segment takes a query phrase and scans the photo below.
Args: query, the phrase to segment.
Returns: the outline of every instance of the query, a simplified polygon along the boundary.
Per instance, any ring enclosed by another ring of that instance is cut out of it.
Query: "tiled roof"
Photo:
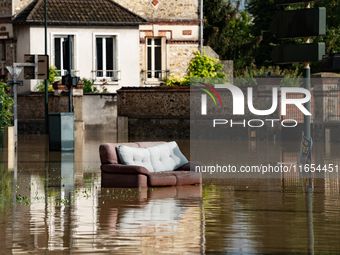
[[[47,19],[49,24],[61,24],[65,23],[69,24],[90,25],[96,24],[97,25],[135,25],[148,23],[146,22],[148,21],[111,0],[47,0]],[[44,22],[44,0],[35,0],[30,4],[13,19],[12,22],[19,23],[23,23],[27,22],[32,23],[40,23]]]

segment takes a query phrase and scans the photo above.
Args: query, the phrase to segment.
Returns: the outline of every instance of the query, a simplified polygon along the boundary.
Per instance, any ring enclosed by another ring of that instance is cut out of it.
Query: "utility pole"
[[[70,78],[70,81],[72,81],[72,48],[72,39],[71,35],[68,35],[68,48],[69,48],[68,52],[69,56],[68,55],[69,61],[69,63],[68,74]],[[69,112],[73,112],[73,104],[72,100],[73,88],[72,84],[70,84],[69,89]]]
[[[304,84],[304,88],[310,91],[310,64],[309,62],[305,62],[304,65],[305,65],[303,71]],[[304,128],[305,136],[309,139],[311,139],[311,116],[309,115],[304,115]],[[311,106],[310,101],[309,101],[304,104],[304,105],[306,109],[310,112],[311,112]],[[309,164],[311,163],[311,152],[310,152],[307,159],[306,163]],[[306,2],[308,3],[305,3],[305,9],[310,9],[310,2]],[[305,40],[305,44],[309,44],[310,42],[310,37],[306,37]]]
[[[200,48],[201,56],[203,56],[203,0],[200,0]]]
[[[49,134],[49,127],[48,110],[48,79],[45,79],[45,134]],[[45,55],[47,55],[47,0],[45,0],[44,13],[45,11],[44,17],[45,15]]]

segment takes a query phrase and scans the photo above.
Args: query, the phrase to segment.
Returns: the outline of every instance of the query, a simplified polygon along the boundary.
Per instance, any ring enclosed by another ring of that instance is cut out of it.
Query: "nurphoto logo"
[[[216,107],[217,105],[213,93],[218,99],[222,107],[223,103],[221,97],[216,89],[227,89],[231,92],[233,109],[232,114],[235,116],[240,116],[245,115],[245,97],[243,91],[237,86],[229,84],[216,84],[212,86],[201,82],[206,88],[199,88],[207,93],[201,95],[201,115],[207,115],[207,94],[213,99]],[[311,94],[309,90],[299,87],[281,87],[281,115],[286,115],[288,105],[295,105],[304,115],[308,116],[312,115],[303,105],[311,100]],[[263,110],[255,109],[253,101],[253,87],[247,87],[247,105],[250,112],[255,115],[260,116],[267,116],[273,114],[277,109],[279,105],[278,99],[279,95],[279,91],[278,87],[272,87],[272,104],[269,109]],[[273,128],[275,122],[281,119],[267,119],[263,120],[259,119],[252,119],[247,121],[249,127],[262,127],[266,121],[270,123]],[[229,123],[231,127],[234,125],[241,125],[246,126],[246,120],[235,122],[236,121],[220,118],[218,119],[213,119],[213,128],[217,125],[223,125]],[[292,119],[281,120],[281,125],[285,127],[295,127],[297,124],[297,120]],[[301,94],[305,97],[302,98],[288,98],[289,93]],[[285,122],[294,122],[294,125],[286,125]]]

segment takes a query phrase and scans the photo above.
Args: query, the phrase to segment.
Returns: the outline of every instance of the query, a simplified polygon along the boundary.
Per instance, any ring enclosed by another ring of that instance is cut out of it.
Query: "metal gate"
[[[330,121],[340,121],[340,104],[339,106],[340,98],[340,89],[339,84],[337,85],[333,85],[329,87],[325,94],[325,99],[324,97],[325,103],[325,120]]]

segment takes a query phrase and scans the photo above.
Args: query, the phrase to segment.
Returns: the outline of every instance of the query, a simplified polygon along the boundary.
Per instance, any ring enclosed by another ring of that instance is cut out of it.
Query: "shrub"
[[[223,66],[218,59],[212,58],[206,55],[201,56],[200,51],[195,51],[195,57],[192,59],[188,68],[188,76],[172,75],[169,76],[166,82],[166,86],[190,86],[190,79],[209,78],[219,78],[224,79],[226,78],[226,74],[222,72]]]
[[[2,118],[1,129],[6,126],[11,126],[11,117],[13,116],[12,109],[14,104],[13,100],[7,93],[9,92],[9,88],[6,83],[5,81],[0,81],[0,101],[2,101],[2,110],[1,114]]]
[[[48,91],[54,91],[52,84],[56,81],[57,81],[56,76],[59,76],[59,74],[56,70],[56,66],[52,66],[54,67],[49,67],[49,72],[48,87]],[[41,92],[45,91],[45,82],[44,82],[40,84],[36,87],[36,90]]]
[[[244,69],[235,71],[235,78],[239,78],[235,80],[235,85],[257,85],[255,80],[254,77],[260,75],[266,75],[270,70],[271,75],[279,75],[283,76],[280,86],[285,87],[297,87],[301,85],[302,84],[302,80],[301,79],[297,79],[293,80],[292,78],[302,78],[302,74],[297,66],[295,69],[282,69],[281,70],[279,66],[271,66],[267,67],[261,66],[263,67],[258,68],[254,65],[249,67],[250,68],[246,67]]]
[[[97,88],[94,85],[94,84],[93,80],[88,79],[84,78],[82,78],[81,81],[84,82],[84,86],[83,91],[85,93],[97,93],[99,92]]]

